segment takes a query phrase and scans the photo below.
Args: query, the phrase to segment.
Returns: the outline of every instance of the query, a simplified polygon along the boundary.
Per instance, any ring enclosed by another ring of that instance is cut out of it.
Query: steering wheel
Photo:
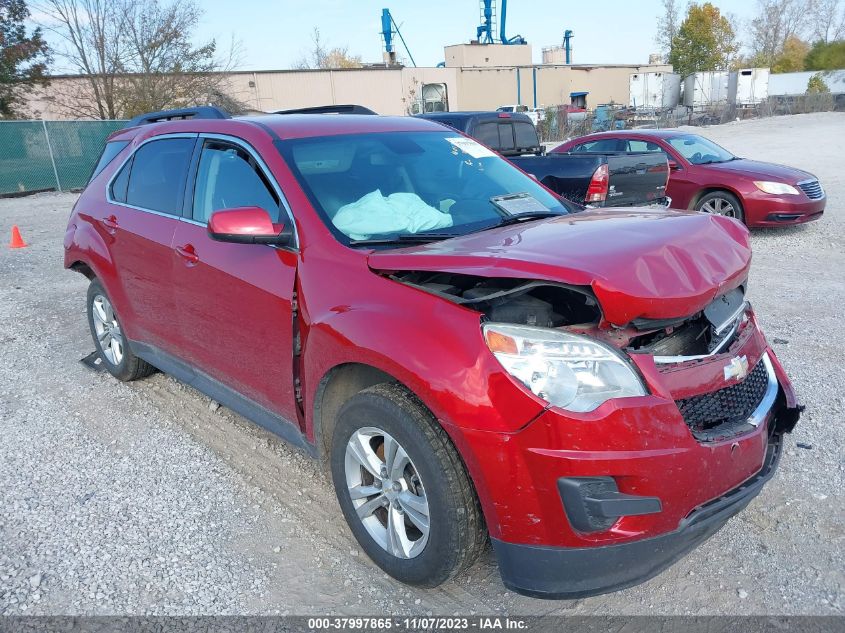
[[[701,152],[696,152],[696,153],[692,155],[689,159],[691,163],[696,164],[700,163],[703,157],[702,156]]]

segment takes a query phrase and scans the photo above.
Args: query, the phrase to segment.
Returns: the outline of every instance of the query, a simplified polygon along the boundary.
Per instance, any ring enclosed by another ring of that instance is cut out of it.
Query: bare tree
[[[323,44],[319,29],[314,27],[312,35],[312,49],[297,62],[294,67],[297,69],[326,69],[349,68],[360,68],[362,64],[360,56],[350,56],[348,52],[348,46],[328,48]]]
[[[758,12],[756,17],[752,20],[750,25],[751,57],[750,62],[755,65],[771,66],[782,53],[787,40],[793,37],[801,37],[806,30],[809,23],[808,0],[758,0]]]
[[[821,41],[825,43],[845,38],[845,4],[840,0],[810,0],[808,13],[811,31],[810,35],[813,42]]]
[[[110,119],[118,118],[118,109],[115,91],[115,77],[121,70],[121,62],[125,47],[125,41],[121,34],[126,20],[120,2],[107,0],[47,0],[42,4],[36,6],[37,11],[48,18],[42,22],[43,28],[56,34],[63,43],[57,50],[58,55],[69,66],[84,76],[89,86],[91,99],[68,104],[69,113],[77,116]]]
[[[672,43],[679,30],[680,24],[683,18],[679,1],[677,0],[662,0],[663,14],[658,19],[658,30],[655,40],[664,56],[664,59],[668,59],[671,55],[672,51]]]
[[[219,94],[226,78],[225,73],[235,67],[237,46],[233,43],[227,56],[219,59],[216,42],[212,40],[197,46],[190,41],[202,13],[195,0],[42,0],[38,7],[41,14],[47,16],[43,27],[58,35],[66,45],[58,52],[67,64],[84,78],[88,90],[71,90],[55,96],[58,107],[73,116],[106,119],[130,117],[141,112],[209,103],[214,94]]]

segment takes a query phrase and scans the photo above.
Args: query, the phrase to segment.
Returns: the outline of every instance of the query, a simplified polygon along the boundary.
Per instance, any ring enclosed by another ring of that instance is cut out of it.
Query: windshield
[[[687,135],[670,138],[669,142],[686,160],[695,165],[725,162],[732,160],[735,158],[732,154],[723,148],[709,140],[697,135]]]
[[[569,213],[559,198],[480,143],[449,130],[428,132],[389,132],[283,140],[276,144],[326,224],[341,242],[348,245],[375,240],[384,242],[447,238],[525,219]]]

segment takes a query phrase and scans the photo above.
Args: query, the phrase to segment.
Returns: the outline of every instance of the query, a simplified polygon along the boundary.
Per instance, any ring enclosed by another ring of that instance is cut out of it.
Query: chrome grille
[[[819,199],[824,196],[824,192],[818,180],[809,180],[798,183],[798,185],[810,199]]]

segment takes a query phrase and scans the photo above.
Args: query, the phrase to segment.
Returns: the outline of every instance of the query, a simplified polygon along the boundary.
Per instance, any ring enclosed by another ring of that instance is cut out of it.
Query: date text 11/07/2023
[[[505,630],[522,631],[529,630],[528,622],[524,619],[504,617],[476,616],[471,618],[465,617],[441,617],[427,616],[425,617],[343,617],[309,618],[307,624],[308,628],[312,630],[380,630],[419,631],[477,630]]]

